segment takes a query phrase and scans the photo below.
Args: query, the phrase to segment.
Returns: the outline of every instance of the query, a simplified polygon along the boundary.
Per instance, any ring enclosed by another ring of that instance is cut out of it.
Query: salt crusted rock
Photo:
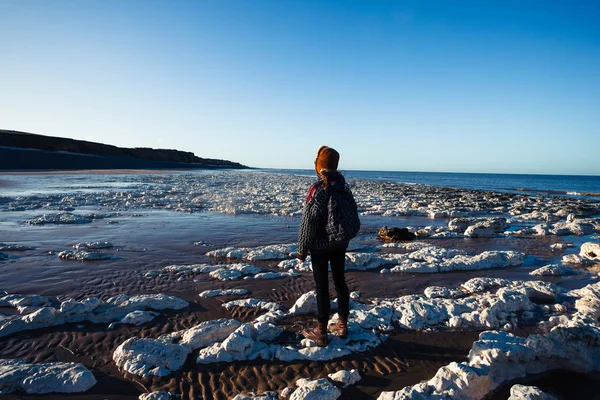
[[[92,250],[103,249],[112,248],[113,244],[109,242],[104,242],[97,241],[93,242],[84,242],[73,245],[74,250],[78,251],[79,250]]]
[[[311,258],[309,255],[306,260],[302,261],[298,259],[293,259],[281,261],[278,265],[278,268],[285,269],[292,269],[303,272],[308,272],[312,271]]]
[[[94,309],[87,319],[94,323],[98,323],[109,322],[121,319],[130,312],[142,310],[157,310],[172,309],[177,310],[187,307],[189,303],[176,297],[169,296],[162,294],[142,295],[130,296],[122,294],[108,299],[105,303],[100,305]]]
[[[44,306],[49,304],[49,298],[45,296],[33,295],[29,295],[11,294],[0,297],[0,306],[7,307],[5,306],[13,307],[36,306]]]
[[[542,267],[528,273],[533,276],[558,276],[574,274],[578,272],[569,267],[556,264],[553,264]]]
[[[113,359],[118,366],[131,373],[142,376],[165,376],[181,368],[187,357],[192,350],[204,347],[226,338],[241,325],[238,321],[225,319],[210,321],[205,321],[189,329],[161,336],[157,339],[133,337],[121,344],[113,354]]]
[[[556,243],[552,245],[549,247],[553,250],[557,250],[561,251],[573,246],[572,244],[568,243]]]
[[[559,400],[554,396],[544,392],[537,387],[533,386],[527,386],[516,384],[511,387],[510,392],[510,396],[507,400]]]
[[[58,254],[58,257],[64,260],[90,261],[110,259],[112,257],[111,254],[103,252],[93,251],[80,250],[76,251],[66,250]]]
[[[254,392],[239,394],[232,398],[232,400],[279,400],[279,396],[278,396],[277,392],[271,391],[266,391],[268,392],[258,393],[254,393]]]
[[[291,254],[297,251],[297,244],[277,244],[275,245],[270,245],[253,248],[240,248],[230,247],[207,252],[206,255],[213,257],[224,257],[234,259],[242,259],[250,261],[286,259],[291,258]]]
[[[221,296],[238,295],[244,295],[248,293],[249,293],[249,291],[245,289],[221,289],[217,290],[208,290],[204,291],[199,294],[199,297],[204,297],[204,298]]]
[[[422,248],[407,255],[407,258],[413,260],[418,261],[422,261],[430,263],[440,263],[445,260],[450,259],[458,255],[465,255],[464,251],[456,249],[450,249],[432,246]]]
[[[326,379],[320,379],[313,381],[306,379],[299,379],[295,384],[299,387],[290,395],[290,400],[334,400],[341,396],[341,391],[338,389],[330,382]]]
[[[425,288],[424,295],[428,298],[455,298],[464,295],[464,292],[459,289],[453,288],[449,288],[437,286],[433,286]]]
[[[329,374],[328,373],[328,377],[333,381],[342,383],[344,388],[354,384],[361,380],[361,376],[356,369],[353,369],[349,371],[341,370],[335,373]]]
[[[579,255],[584,259],[596,262],[600,262],[600,243],[592,242],[587,242],[582,244],[581,249]]]
[[[242,324],[236,320],[223,318],[223,319],[207,321],[202,322],[195,326],[186,330],[177,332],[173,334],[162,336],[163,340],[177,341],[180,344],[188,345],[193,350],[211,345],[212,344],[217,341],[221,341],[229,335]]]
[[[14,244],[10,244],[0,243],[0,251],[22,251],[33,250],[36,248],[32,247]],[[0,253],[0,259],[2,259],[2,253]]]
[[[268,302],[263,300],[257,299],[243,299],[239,300],[235,300],[222,304],[228,311],[235,307],[261,308],[268,311],[274,311],[279,310],[280,306],[278,303]]]
[[[593,263],[593,261],[587,258],[582,257],[581,255],[575,254],[567,254],[569,255],[565,255],[561,258],[562,263],[568,264],[581,265],[589,265]]]
[[[200,364],[216,362],[231,362],[237,360],[249,360],[258,358],[269,359],[273,357],[273,349],[265,342],[274,340],[283,330],[268,322],[255,322],[243,324],[232,333],[221,343],[216,343],[210,346],[200,350],[197,361]]]
[[[585,373],[600,370],[600,328],[590,325],[576,324],[572,326],[557,326],[545,335],[534,334],[524,339],[504,332],[489,331],[481,333],[478,341],[473,344],[467,362],[458,363],[454,362],[439,369],[436,375],[429,381],[405,388],[397,392],[384,392],[379,396],[378,400],[397,399],[416,399],[445,398],[480,399],[504,382],[557,368]]]
[[[117,347],[113,354],[113,358],[117,366],[133,374],[144,376],[165,376],[181,368],[191,350],[189,346],[163,342],[149,338],[144,338],[132,337]]]
[[[6,360],[0,359],[0,395],[12,393],[18,390],[24,391],[28,394],[67,393],[85,392],[97,383],[93,374],[81,364],[77,363],[63,363],[57,362],[49,363],[31,364],[27,363],[23,360]]]
[[[55,224],[76,224],[91,223],[93,219],[87,218],[82,216],[69,213],[60,213],[56,214],[47,214],[37,217],[34,219],[25,221],[28,224],[34,225]]]
[[[154,319],[154,318],[160,314],[156,312],[140,311],[134,311],[127,314],[121,321],[121,323],[126,324],[130,324],[138,326]]]
[[[550,233],[560,236],[572,235],[581,236],[593,233],[596,227],[593,224],[581,221],[573,220],[575,221],[560,222],[556,223],[550,230]]]
[[[470,256],[458,255],[439,264],[439,268],[440,272],[444,272],[460,270],[476,270],[485,269],[502,268],[521,265],[524,261],[523,254],[512,251],[486,251],[478,255],[471,257]]]
[[[501,233],[505,231],[507,227],[505,218],[454,218],[449,221],[448,226],[448,230],[452,232],[463,233],[471,226],[478,227],[472,229],[474,230],[479,229],[479,227],[485,227],[490,229],[492,233]]]
[[[246,276],[252,276],[261,272],[262,271],[260,268],[250,264],[237,263],[235,264],[221,265],[219,269],[215,269],[210,272],[209,276],[215,279],[222,280],[236,280]]]
[[[138,399],[141,400],[171,400],[171,396],[168,392],[156,391],[158,392],[147,393],[141,394]]]
[[[286,272],[273,272],[273,271],[258,273],[251,278],[256,279],[274,279],[290,277],[296,277],[300,275],[293,270],[290,270]]]

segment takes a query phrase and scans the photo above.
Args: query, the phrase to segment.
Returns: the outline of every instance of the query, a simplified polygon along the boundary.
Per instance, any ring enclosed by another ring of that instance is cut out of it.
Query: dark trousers
[[[346,283],[344,274],[345,270],[345,255],[346,249],[339,249],[333,251],[311,255],[313,272],[316,288],[318,313],[317,317],[320,322],[328,321],[329,317],[330,308],[328,270],[328,264],[330,264],[335,288],[338,300],[338,314],[342,317],[347,317],[349,314],[349,291]]]

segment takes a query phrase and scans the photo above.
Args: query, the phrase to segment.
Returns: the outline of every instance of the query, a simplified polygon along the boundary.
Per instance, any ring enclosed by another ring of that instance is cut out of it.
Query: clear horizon
[[[4,129],[104,143],[122,147],[149,147],[191,151],[199,157],[225,159],[258,168],[311,169],[316,148],[325,143],[341,152],[340,170],[599,176],[600,170],[597,153],[600,143],[600,6],[592,2],[442,1],[292,1],[284,3],[269,1],[175,2],[161,1],[85,1],[0,0],[0,88],[0,124]]]

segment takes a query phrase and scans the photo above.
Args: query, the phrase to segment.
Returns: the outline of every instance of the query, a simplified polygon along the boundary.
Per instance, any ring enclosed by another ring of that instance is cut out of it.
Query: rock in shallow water
[[[59,253],[58,256],[59,258],[65,260],[90,261],[111,259],[109,258],[113,257],[109,253],[93,251],[81,250],[75,251],[67,250]]]

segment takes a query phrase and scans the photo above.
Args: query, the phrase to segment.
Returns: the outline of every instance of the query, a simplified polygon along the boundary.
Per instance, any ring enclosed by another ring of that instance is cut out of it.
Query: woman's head
[[[322,175],[323,172],[337,171],[340,156],[338,152],[334,149],[327,146],[321,146],[317,151],[315,162],[315,170],[318,175]]]

